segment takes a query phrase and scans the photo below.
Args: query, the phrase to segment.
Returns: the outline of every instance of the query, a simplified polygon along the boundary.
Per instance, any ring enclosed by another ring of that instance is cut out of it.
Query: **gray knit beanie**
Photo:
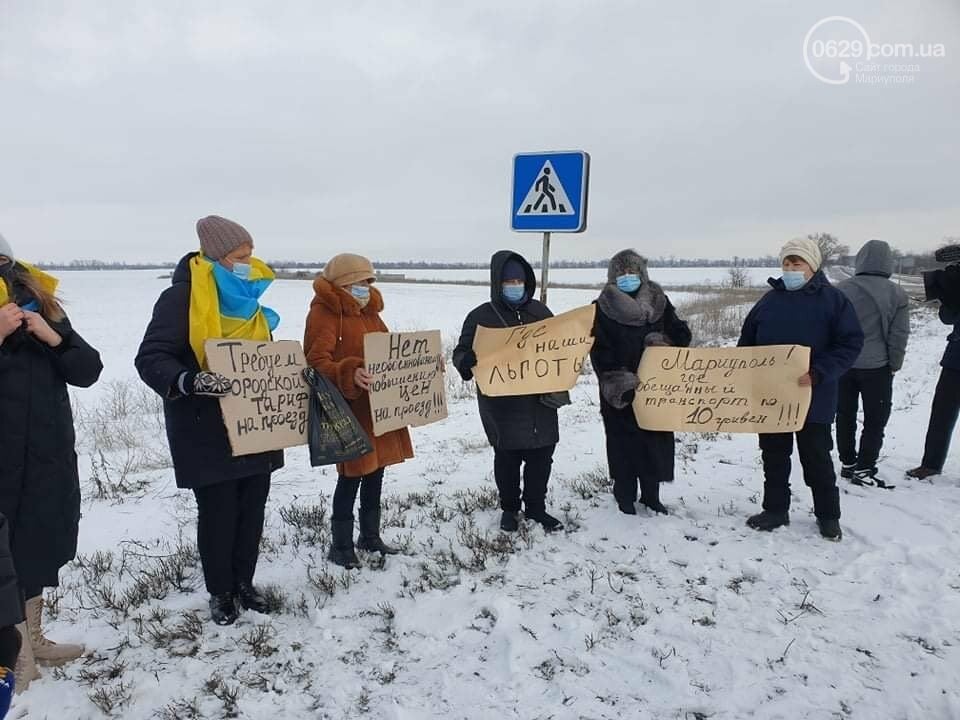
[[[202,253],[212,260],[217,261],[244,244],[253,245],[253,239],[247,230],[237,223],[219,216],[211,215],[197,221],[196,227],[200,242]]]
[[[14,255],[11,247],[9,243],[1,233],[0,235],[0,255],[7,257],[12,262],[16,262],[16,259]]]

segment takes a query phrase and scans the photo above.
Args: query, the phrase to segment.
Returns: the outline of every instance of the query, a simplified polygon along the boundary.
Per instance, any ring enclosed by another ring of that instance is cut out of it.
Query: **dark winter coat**
[[[636,386],[636,374],[645,349],[653,345],[690,346],[692,335],[687,323],[679,319],[669,299],[660,286],[647,280],[635,299],[619,290],[613,283],[606,285],[599,299],[594,328],[595,341],[591,353],[591,363],[599,381],[601,414],[608,432],[633,433],[638,429],[632,407],[633,391]],[[629,302],[650,308],[647,321],[640,324],[627,324],[628,319],[618,315],[615,303],[618,295]],[[607,304],[607,297],[614,301]]]
[[[832,424],[837,410],[839,378],[851,368],[862,350],[864,337],[853,305],[841,291],[832,286],[822,271],[816,273],[804,287],[795,291],[787,291],[781,278],[772,278],[768,281],[772,288],[757,302],[746,318],[738,345],[751,347],[764,345],[797,344],[811,348],[811,375],[814,383],[811,404],[806,421],[810,423]]]
[[[23,604],[9,540],[9,523],[5,516],[0,513],[0,628],[18,624],[24,620]]]
[[[472,368],[468,361],[473,355],[472,349],[477,327],[503,328],[533,323],[552,317],[551,311],[543,304],[533,298],[536,288],[536,281],[533,269],[523,257],[510,251],[499,251],[493,255],[491,262],[491,300],[471,311],[465,319],[458,343],[453,353],[453,364],[465,382],[473,378]],[[558,416],[557,410],[543,404],[538,395],[487,397],[477,389],[480,418],[489,442],[494,448],[510,450],[533,449],[555,444],[559,441]],[[502,279],[504,266],[511,259],[515,259],[523,265],[526,274],[525,299],[519,307],[508,306],[501,296]]]
[[[864,346],[854,365],[854,369],[877,369],[889,366],[894,372],[899,371],[903,363],[910,329],[909,314],[909,298],[903,289],[889,279],[893,271],[894,259],[888,243],[872,239],[864,245],[856,256],[856,276],[842,282],[837,287],[851,300],[865,336]]]
[[[939,319],[945,324],[953,324],[954,328],[952,333],[947,337],[948,343],[941,362],[942,367],[960,371],[960,308],[955,308],[942,305],[939,312]]]
[[[269,473],[283,466],[283,451],[277,451],[233,457],[218,399],[204,396],[181,395],[175,386],[182,372],[199,372],[201,368],[189,343],[189,311],[191,287],[189,261],[197,253],[190,253],[181,259],[173,275],[171,287],[163,291],[154,307],[153,314],[135,360],[135,365],[142,380],[163,398],[167,436],[173,461],[177,486],[181,488],[197,488],[231,480]]]
[[[47,319],[48,323],[63,339],[59,346],[52,348],[36,339],[22,327],[5,339],[0,347],[0,512],[9,520],[10,542],[21,588],[53,587],[58,584],[58,570],[76,555],[80,513],[80,492],[73,419],[67,385],[87,388],[96,382],[102,370],[99,353],[86,343],[66,318],[59,322]]]

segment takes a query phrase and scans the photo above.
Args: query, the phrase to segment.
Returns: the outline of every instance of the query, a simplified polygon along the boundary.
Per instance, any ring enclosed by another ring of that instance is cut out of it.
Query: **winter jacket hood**
[[[502,296],[501,289],[505,265],[511,259],[516,261],[522,265],[526,277],[525,282],[525,301],[519,306],[521,307],[534,298],[536,290],[536,278],[533,268],[525,258],[516,252],[507,250],[497,251],[492,257],[490,266],[491,302],[501,309],[513,310],[517,308],[507,305]]]
[[[870,240],[859,251],[855,260],[855,267],[856,275],[874,275],[888,278],[893,274],[894,266],[894,259],[892,251],[888,243],[880,240]]]

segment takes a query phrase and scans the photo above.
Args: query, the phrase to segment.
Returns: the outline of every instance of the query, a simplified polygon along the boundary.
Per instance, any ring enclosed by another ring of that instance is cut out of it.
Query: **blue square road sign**
[[[589,155],[582,151],[523,153],[514,156],[511,219],[512,230],[520,232],[564,232],[577,233],[586,230],[589,175]]]

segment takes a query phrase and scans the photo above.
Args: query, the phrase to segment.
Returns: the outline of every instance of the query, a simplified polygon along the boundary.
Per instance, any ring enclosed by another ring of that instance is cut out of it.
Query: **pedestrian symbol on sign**
[[[520,206],[517,215],[573,215],[574,211],[561,180],[555,171],[551,161],[546,160]]]

